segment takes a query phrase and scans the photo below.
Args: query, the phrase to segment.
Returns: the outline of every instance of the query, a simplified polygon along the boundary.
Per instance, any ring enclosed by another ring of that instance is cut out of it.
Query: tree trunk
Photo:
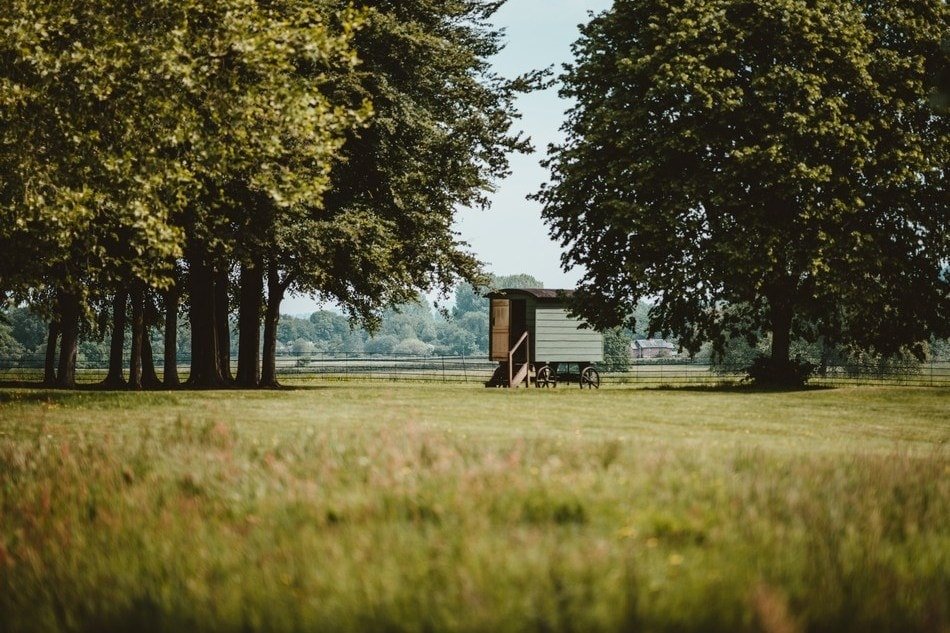
[[[261,267],[256,261],[253,265],[242,264],[240,276],[240,300],[238,325],[239,337],[237,384],[243,388],[255,388],[260,386],[261,378],[260,331],[263,303],[263,279]]]
[[[784,367],[789,364],[790,356],[791,330],[793,313],[789,302],[783,298],[770,299],[770,316],[772,333],[771,356],[771,361],[774,367]]]
[[[750,373],[755,383],[759,385],[785,388],[803,386],[807,380],[809,371],[803,363],[790,361],[791,336],[794,312],[793,292],[779,290],[768,295],[769,307],[769,318],[772,333],[771,356],[765,363],[755,363]]]
[[[191,369],[187,385],[194,388],[220,388],[225,384],[220,366],[215,321],[214,298],[214,278],[211,270],[200,254],[193,254],[189,259],[189,284],[191,339]]]
[[[59,321],[54,319],[49,324],[44,366],[44,378],[43,383],[47,386],[55,386],[56,382],[56,350],[60,334],[60,325]]]
[[[281,283],[278,270],[272,263],[268,268],[268,281],[267,285],[268,293],[266,308],[264,328],[263,363],[261,381],[261,386],[268,387],[279,387],[276,372],[276,355],[277,329],[279,322],[280,306],[286,286]]]
[[[178,324],[179,292],[177,286],[173,286],[165,295],[166,312],[165,317],[164,340],[164,358],[163,385],[167,388],[174,388],[180,385],[177,364],[177,332]]]
[[[123,361],[126,321],[126,311],[128,300],[128,292],[123,288],[117,291],[113,301],[112,312],[112,329],[108,373],[102,384],[107,387],[122,387],[126,385],[123,369]]]
[[[146,326],[143,334],[142,345],[142,386],[148,388],[156,388],[162,386],[162,381],[159,379],[155,369],[154,359],[150,333],[151,328]]]
[[[76,367],[78,351],[79,321],[80,306],[78,297],[71,294],[61,294],[59,300],[61,335],[59,363],[56,385],[62,388],[74,388],[76,384]]]
[[[141,389],[143,385],[142,378],[142,364],[144,328],[144,286],[138,281],[134,281],[131,293],[131,341],[130,368],[128,386],[132,389]]]
[[[215,294],[214,308],[218,355],[221,373],[225,383],[232,384],[234,379],[231,372],[230,329],[229,318],[230,314],[228,270],[215,272],[214,290]]]

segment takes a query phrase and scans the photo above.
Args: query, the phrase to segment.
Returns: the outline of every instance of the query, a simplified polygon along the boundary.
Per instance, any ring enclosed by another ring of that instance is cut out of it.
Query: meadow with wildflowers
[[[488,390],[463,386],[350,383],[327,383],[267,392],[67,392],[0,388],[0,631],[761,631],[772,633],[839,631],[947,631],[950,624],[950,391],[885,386],[776,392],[738,390]]]

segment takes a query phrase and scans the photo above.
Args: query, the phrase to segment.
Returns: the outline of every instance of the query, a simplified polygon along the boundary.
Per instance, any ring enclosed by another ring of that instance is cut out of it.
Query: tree
[[[102,294],[133,291],[133,314],[149,288],[168,291],[168,321],[173,330],[178,294],[187,285],[193,344],[191,384],[214,387],[226,382],[228,291],[236,230],[243,228],[242,217],[258,207],[243,206],[242,192],[250,192],[275,211],[318,206],[345,131],[365,115],[330,99],[326,85],[327,69],[355,64],[350,42],[358,14],[353,10],[307,0],[279,0],[262,5],[241,0],[148,0],[127,6],[106,0],[78,3],[57,0],[41,3],[14,0],[0,8],[0,171],[0,288],[23,293],[40,286],[53,289],[45,305],[62,348],[57,382],[71,386],[78,329]],[[138,383],[145,323],[133,318],[133,385]],[[181,276],[175,266],[183,257],[187,264]]]
[[[5,320],[6,315],[0,312],[0,369],[7,369],[17,367],[26,350],[13,334],[13,329]]]
[[[430,355],[434,349],[432,345],[415,338],[408,338],[399,342],[393,349],[393,354],[404,356],[423,356]]]
[[[194,200],[182,210],[180,220],[186,231],[185,254],[192,341],[191,386],[218,387],[228,383],[229,276],[236,258],[242,263],[242,280],[250,286],[242,301],[246,356],[238,358],[243,382],[254,387],[257,349],[251,323],[259,321],[261,294],[251,277],[264,275],[264,247],[272,260],[278,259],[284,229],[295,227],[316,208],[329,184],[329,172],[347,130],[367,117],[367,108],[355,109],[328,96],[329,69],[348,68],[356,62],[350,43],[358,18],[353,10],[332,8],[328,3],[287,0],[259,5],[233,6],[226,0],[213,3],[199,2],[180,4],[163,21],[180,25],[177,47],[186,51],[189,62],[174,77],[181,86],[177,114],[191,142],[175,145],[174,150],[191,168],[191,178],[201,186]],[[280,294],[271,290],[269,303],[276,307],[287,285],[281,281]]]
[[[279,305],[285,291],[292,290],[339,304],[348,315],[373,331],[378,325],[382,310],[411,302],[420,290],[447,293],[459,280],[478,281],[480,265],[451,227],[459,206],[484,204],[494,181],[508,173],[508,153],[529,151],[529,143],[510,129],[515,117],[514,97],[537,86],[537,75],[508,80],[491,73],[489,59],[502,49],[502,35],[487,22],[502,3],[479,0],[460,0],[447,3],[436,0],[368,0],[363,26],[354,36],[353,45],[360,62],[353,72],[336,73],[331,87],[334,98],[355,106],[369,99],[374,114],[365,126],[351,128],[330,176],[330,184],[322,205],[272,221],[275,237],[268,241],[268,301],[265,319],[263,384],[275,384],[274,363]]]
[[[537,194],[552,235],[566,248],[564,267],[580,266],[586,271],[577,294],[576,310],[596,327],[626,324],[638,298],[656,298],[649,329],[678,335],[684,348],[694,353],[706,339],[721,347],[729,337],[772,333],[770,361],[779,376],[790,366],[789,351],[793,337],[849,342],[890,355],[950,328],[950,286],[938,274],[950,251],[947,210],[948,118],[931,108],[929,80],[949,61],[939,42],[948,29],[948,7],[942,0],[705,0],[680,5],[660,0],[620,0],[585,26],[574,48],[576,62],[565,70],[561,95],[577,101],[565,125],[567,142],[550,150],[551,183]]]
[[[631,346],[633,339],[630,332],[621,327],[616,327],[604,331],[604,357],[603,368],[608,371],[615,371],[620,372],[627,371],[630,366],[630,362]]]

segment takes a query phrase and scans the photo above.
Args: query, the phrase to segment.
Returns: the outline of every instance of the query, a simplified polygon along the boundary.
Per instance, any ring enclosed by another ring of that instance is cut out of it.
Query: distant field
[[[0,631],[684,631],[723,632],[950,631],[950,389],[869,387],[791,392],[621,389],[489,390],[463,385],[320,382],[277,392],[150,392],[141,394],[0,389]]]

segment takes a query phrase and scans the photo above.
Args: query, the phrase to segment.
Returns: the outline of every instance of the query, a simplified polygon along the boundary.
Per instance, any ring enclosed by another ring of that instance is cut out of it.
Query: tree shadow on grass
[[[278,392],[308,391],[332,389],[338,385],[327,384],[323,385],[279,385],[275,387],[264,387],[251,389],[232,386],[213,388],[198,388],[185,385],[173,388],[161,386],[144,388],[136,390],[97,383],[82,383],[70,388],[51,387],[35,381],[0,381],[0,403],[12,401],[61,401],[76,393],[97,393],[134,394],[138,393],[175,395],[180,394],[219,393],[223,392],[253,394],[262,394]]]
[[[70,398],[70,392],[50,390],[45,388],[39,387],[34,383],[30,384],[14,383],[0,383],[0,404],[19,403],[39,403],[50,404],[64,402]],[[16,389],[14,392],[6,389]]]
[[[718,384],[714,385],[662,385],[650,387],[644,387],[644,390],[653,391],[680,391],[706,393],[765,394],[776,393],[794,393],[823,391],[836,389],[836,386],[826,385],[782,386],[759,386],[751,384]]]

